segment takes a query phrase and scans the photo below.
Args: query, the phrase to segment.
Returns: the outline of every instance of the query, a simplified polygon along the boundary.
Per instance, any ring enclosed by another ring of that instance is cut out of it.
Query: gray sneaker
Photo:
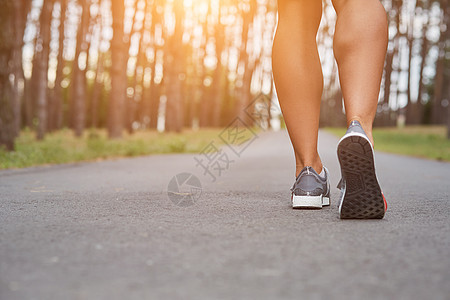
[[[326,167],[322,167],[325,171],[325,177],[321,177],[312,167],[306,166],[297,177],[295,183],[291,189],[292,195],[291,194],[292,206],[294,208],[321,208],[330,205],[330,192],[329,173]]]
[[[386,201],[379,185],[375,171],[374,156],[373,146],[358,121],[352,121],[346,133],[341,139],[338,144],[337,153],[341,169],[341,180],[337,187],[341,189],[341,194],[339,206],[340,219],[379,219],[383,218],[387,207]]]

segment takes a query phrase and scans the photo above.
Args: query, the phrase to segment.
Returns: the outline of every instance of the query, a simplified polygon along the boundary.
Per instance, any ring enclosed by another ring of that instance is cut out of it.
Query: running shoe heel
[[[357,135],[351,135],[342,139],[339,144],[337,153],[341,168],[342,176],[345,186],[339,209],[341,219],[383,219],[385,212],[385,201],[375,173],[374,159],[372,147],[367,138]]]
[[[320,209],[324,206],[330,205],[330,194],[329,173],[325,166],[323,167],[324,173],[323,177],[316,172],[311,166],[305,166],[297,177],[295,182],[291,190],[291,202],[293,208],[318,208]]]

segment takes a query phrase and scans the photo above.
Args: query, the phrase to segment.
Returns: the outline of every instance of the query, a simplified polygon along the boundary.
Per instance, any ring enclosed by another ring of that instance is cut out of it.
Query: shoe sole
[[[341,219],[383,219],[385,212],[385,201],[375,173],[374,156],[373,149],[368,139],[361,134],[356,133],[352,133],[343,137],[339,142],[337,152],[341,168],[342,177],[345,182],[345,189],[340,203],[339,210]]]
[[[300,196],[292,195],[292,206],[294,209],[303,208],[321,208],[324,206],[329,206],[330,204],[330,198],[328,197],[323,197],[322,195],[316,196]]]

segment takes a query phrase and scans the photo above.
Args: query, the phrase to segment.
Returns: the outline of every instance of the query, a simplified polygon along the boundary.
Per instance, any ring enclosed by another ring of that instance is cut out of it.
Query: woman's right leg
[[[388,40],[388,26],[386,12],[379,0],[332,0],[334,6],[337,13],[337,19],[333,47],[335,56],[339,69],[339,77],[344,100],[347,120],[347,126],[355,120],[360,122],[373,146],[372,125],[375,117]]]
[[[317,151],[317,145],[320,109],[320,104],[323,86],[323,77],[316,42],[316,36],[322,13],[322,0],[278,0],[278,24],[273,46],[272,62],[274,80],[279,101],[294,150],[296,158],[296,176],[306,166],[312,166],[319,174],[322,169],[322,164]]]

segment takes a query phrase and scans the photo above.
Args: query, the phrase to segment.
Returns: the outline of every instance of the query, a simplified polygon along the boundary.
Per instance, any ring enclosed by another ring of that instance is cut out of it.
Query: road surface
[[[294,179],[293,155],[286,132],[268,132],[258,134],[251,144],[244,144],[239,148],[223,147],[222,169],[215,168],[215,179],[203,170],[198,162],[214,155],[195,154],[158,155],[128,159],[0,171],[0,299],[310,299],[450,299],[450,164],[376,152],[377,172],[389,206],[384,220],[339,220],[337,206],[338,190],[334,188],[331,196],[332,206],[319,210],[291,210],[289,201],[290,189]],[[319,148],[323,161],[331,173],[331,183],[335,188],[340,175],[336,154],[337,137],[321,131]],[[201,182],[201,190],[193,184],[192,190],[181,188],[168,196],[168,184],[175,175],[183,172],[192,173]],[[191,203],[170,201],[185,196],[190,190],[194,196]]]

